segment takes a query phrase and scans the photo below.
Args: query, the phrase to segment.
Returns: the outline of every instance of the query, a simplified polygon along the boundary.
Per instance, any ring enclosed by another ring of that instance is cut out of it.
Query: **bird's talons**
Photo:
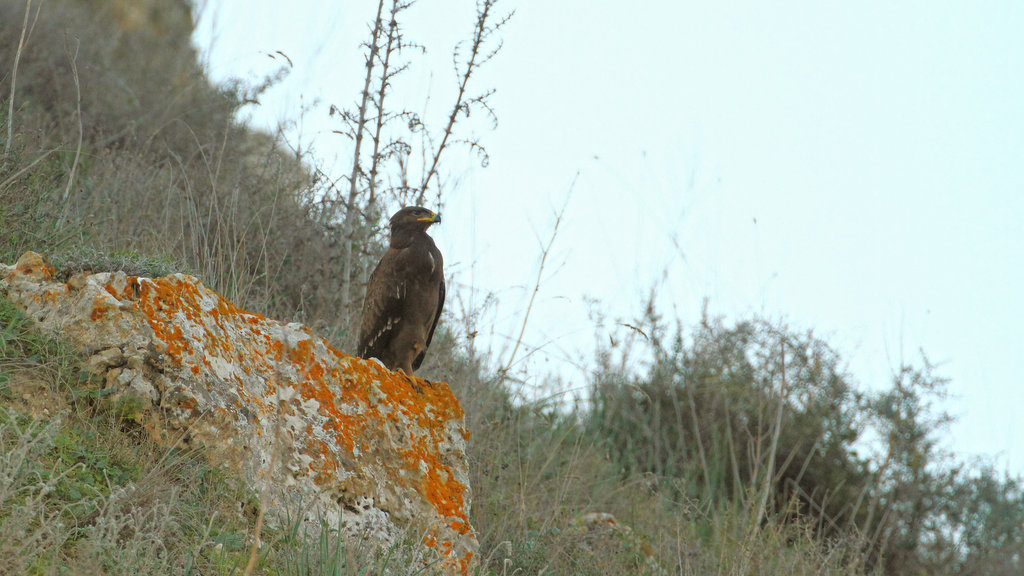
[[[407,379],[409,383],[418,394],[422,394],[422,390],[418,383],[417,384],[417,379],[413,376],[412,369],[399,368],[398,372],[402,374]]]

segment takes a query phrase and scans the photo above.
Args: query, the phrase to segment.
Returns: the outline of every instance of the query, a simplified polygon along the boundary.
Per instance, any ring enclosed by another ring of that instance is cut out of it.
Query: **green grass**
[[[100,384],[80,370],[78,359],[67,343],[33,332],[27,319],[6,302],[0,303],[0,324],[5,326],[0,344],[0,369],[4,383],[0,416],[0,476],[7,480],[0,494],[0,518],[5,518],[4,525],[20,531],[0,530],[0,557],[8,564],[0,573],[58,573],[74,567],[91,568],[98,574],[128,574],[139,568],[173,570],[194,562],[206,536],[207,505],[231,502],[236,494],[229,481],[207,481],[224,475],[209,468],[198,454],[178,454],[147,442],[130,420],[95,393]]]

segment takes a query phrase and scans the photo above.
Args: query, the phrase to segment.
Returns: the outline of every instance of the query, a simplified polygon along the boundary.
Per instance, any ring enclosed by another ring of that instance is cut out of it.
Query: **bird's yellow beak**
[[[432,213],[431,215],[426,217],[418,218],[417,221],[422,222],[438,223],[441,222],[441,218],[440,214],[436,214]]]

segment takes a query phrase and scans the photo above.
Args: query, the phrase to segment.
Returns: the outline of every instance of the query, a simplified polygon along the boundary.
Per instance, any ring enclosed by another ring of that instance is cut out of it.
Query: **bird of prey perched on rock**
[[[423,362],[427,348],[430,344],[445,298],[445,289],[442,255],[426,231],[429,226],[440,221],[441,216],[421,207],[404,207],[390,218],[390,246],[371,275],[366,292],[360,324],[358,342],[358,356],[369,359],[376,358],[391,370],[401,370],[410,376]]]

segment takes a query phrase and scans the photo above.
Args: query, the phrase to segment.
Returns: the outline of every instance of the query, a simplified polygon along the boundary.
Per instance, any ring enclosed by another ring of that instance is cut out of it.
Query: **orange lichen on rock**
[[[26,253],[15,266],[0,266],[0,294],[23,308],[44,329],[60,332],[96,358],[89,362],[119,394],[137,394],[149,408],[142,425],[159,441],[184,441],[204,447],[211,460],[236,469],[256,489],[262,488],[268,464],[275,461],[276,491],[272,499],[286,514],[301,502],[306,521],[342,527],[355,538],[369,536],[391,544],[402,532],[424,534],[423,544],[439,553],[453,573],[466,574],[473,566],[478,543],[468,520],[471,497],[464,450],[468,438],[461,407],[447,385],[388,371],[376,363],[342,354],[303,325],[282,323],[239,308],[193,278],[179,274],[151,279],[117,273],[77,274],[67,284],[53,281],[53,269],[40,254]]]
[[[97,295],[94,300],[92,311],[90,318],[94,322],[103,320],[106,316],[108,305],[106,300],[99,295]]]
[[[468,517],[471,498],[464,449],[468,438],[461,407],[447,385],[391,372],[377,364],[341,353],[305,326],[280,322],[242,310],[194,278],[178,274],[149,280],[119,273],[76,276],[74,289],[51,281],[53,275],[44,258],[24,256],[16,271],[27,280],[18,286],[20,302],[42,311],[54,309],[83,310],[81,318],[53,320],[53,327],[82,326],[69,336],[93,350],[115,347],[138,359],[127,363],[135,368],[117,373],[130,393],[147,394],[156,405],[145,428],[173,438],[176,429],[207,449],[212,460],[236,465],[255,486],[270,461],[277,461],[274,475],[282,481],[282,492],[274,501],[320,506],[307,512],[307,520],[350,525],[352,534],[376,534],[385,542],[405,530],[425,534],[424,544],[441,554],[456,573],[464,574],[472,567],[477,545]],[[70,298],[80,299],[82,306],[60,304]]]
[[[26,252],[20,257],[15,265],[16,272],[24,276],[46,281],[52,280],[54,276],[54,269],[43,255],[33,252]]]

